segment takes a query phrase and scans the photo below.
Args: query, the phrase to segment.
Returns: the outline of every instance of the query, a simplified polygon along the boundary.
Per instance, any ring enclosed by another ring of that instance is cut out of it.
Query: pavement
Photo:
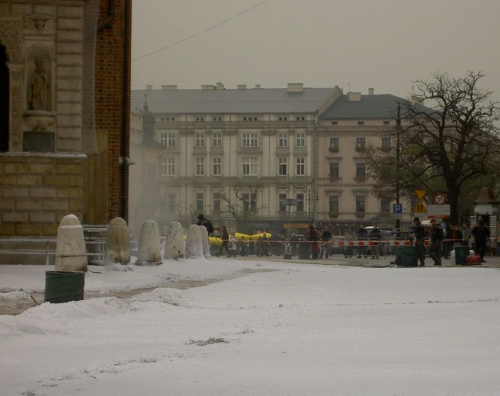
[[[238,259],[257,260],[279,262],[290,262],[306,264],[347,266],[356,267],[379,268],[390,267],[405,268],[407,267],[399,267],[395,265],[391,265],[391,261],[395,261],[395,256],[391,255],[381,256],[377,259],[371,259],[370,256],[358,258],[354,256],[351,258],[346,258],[341,254],[335,254],[326,259],[299,259],[296,255],[290,259],[284,259],[283,256],[269,256],[265,257],[251,256],[246,256],[244,257],[238,256],[234,258]],[[491,267],[496,268],[500,268],[500,256],[485,256],[484,258],[486,262],[479,265],[472,265],[475,267],[482,267],[486,268]],[[442,266],[436,266],[436,268],[452,268],[471,267],[471,265],[455,265],[455,258],[447,259],[442,258]],[[430,257],[426,257],[425,267],[434,267],[433,261]]]

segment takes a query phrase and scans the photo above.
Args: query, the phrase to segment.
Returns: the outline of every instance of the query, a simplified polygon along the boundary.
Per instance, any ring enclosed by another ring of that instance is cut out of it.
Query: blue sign
[[[397,214],[401,214],[403,210],[402,204],[393,204],[393,213]]]

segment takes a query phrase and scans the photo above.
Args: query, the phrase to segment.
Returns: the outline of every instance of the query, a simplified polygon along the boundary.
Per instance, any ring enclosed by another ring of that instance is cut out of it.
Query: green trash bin
[[[470,250],[468,246],[458,246],[460,247],[455,247],[455,264],[458,265],[466,265],[467,263],[467,258],[469,254],[469,250]]]
[[[85,272],[77,271],[66,272],[64,271],[46,271],[44,302],[60,303],[83,300],[84,298],[84,290]]]
[[[403,266],[409,267],[418,265],[418,260],[417,247],[415,246],[399,246],[397,252],[397,258],[401,257],[399,261],[397,259],[398,265]]]

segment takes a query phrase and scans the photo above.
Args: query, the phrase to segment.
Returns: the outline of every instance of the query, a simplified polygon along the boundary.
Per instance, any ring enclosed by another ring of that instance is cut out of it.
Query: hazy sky
[[[135,0],[133,4],[132,89],[143,89],[148,83],[157,88],[164,84],[174,84],[181,88],[199,88],[203,84],[223,83],[226,88],[236,88],[236,84],[247,84],[248,88],[259,84],[265,88],[286,87],[287,82],[302,82],[307,87],[329,87],[337,85],[345,91],[360,91],[365,94],[370,86],[375,88],[375,93],[391,93],[405,98],[410,94],[413,80],[431,78],[433,72],[446,72],[455,77],[464,76],[467,71],[483,71],[486,75],[481,86],[494,91],[494,99],[500,101],[500,2],[496,0],[233,0]]]

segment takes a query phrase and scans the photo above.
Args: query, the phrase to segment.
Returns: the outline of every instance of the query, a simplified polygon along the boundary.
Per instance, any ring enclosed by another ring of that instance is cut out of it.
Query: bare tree
[[[392,136],[399,141],[389,155],[372,147],[368,152],[369,171],[374,180],[374,191],[380,195],[393,196],[396,189],[395,184],[387,181],[399,181],[403,193],[409,194],[416,189],[423,189],[433,192],[446,192],[450,206],[451,222],[458,223],[461,208],[468,200],[463,199],[472,188],[478,188],[486,181],[498,178],[499,161],[498,156],[500,143],[497,124],[499,120],[499,103],[491,100],[492,91],[480,89],[478,83],[485,75],[481,72],[468,72],[464,78],[454,78],[442,73],[435,73],[432,80],[418,80],[414,82],[416,91],[413,96],[414,101],[401,101],[400,106],[404,125],[391,132]]]
[[[222,194],[220,199],[226,204],[226,208],[222,212],[228,213],[235,218],[237,222],[243,221],[247,221],[258,215],[259,211],[266,207],[258,204],[257,193],[263,189],[260,187],[256,187],[248,186],[244,187],[238,186],[234,186],[230,188],[230,195]]]

